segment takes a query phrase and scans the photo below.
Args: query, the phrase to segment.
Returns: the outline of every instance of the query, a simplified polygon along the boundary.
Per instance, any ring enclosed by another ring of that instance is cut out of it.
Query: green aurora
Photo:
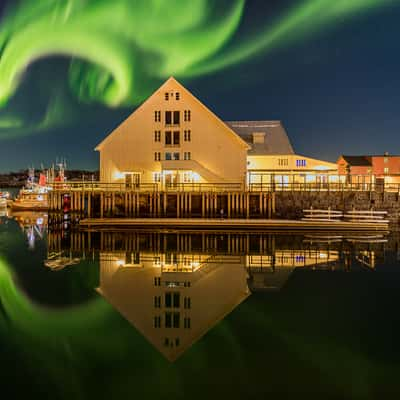
[[[0,112],[0,138],[8,138],[65,124],[79,114],[79,105],[96,103],[109,107],[132,107],[144,100],[166,77],[173,76],[187,80],[215,72],[298,41],[311,34],[316,34],[341,23],[343,18],[362,14],[398,1],[397,0],[302,0],[271,23],[258,29],[258,33],[243,38],[236,34],[243,21],[246,0],[190,0],[53,0],[21,0],[8,8],[0,25],[0,105],[4,108]],[[56,77],[59,82],[52,82],[56,89],[49,90],[48,99],[39,119],[32,123],[27,123],[26,110],[21,112],[12,100],[21,88],[27,68],[42,58],[64,57],[68,64],[66,75]]]

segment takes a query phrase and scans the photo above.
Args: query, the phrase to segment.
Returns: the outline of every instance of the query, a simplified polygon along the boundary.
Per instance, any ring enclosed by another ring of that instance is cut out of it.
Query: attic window
[[[165,94],[165,100],[168,101],[169,99],[169,94],[167,91]]]
[[[180,93],[178,92],[176,92],[175,95],[176,100],[180,100]]]
[[[265,132],[253,132],[252,135],[254,144],[259,143],[265,143]]]

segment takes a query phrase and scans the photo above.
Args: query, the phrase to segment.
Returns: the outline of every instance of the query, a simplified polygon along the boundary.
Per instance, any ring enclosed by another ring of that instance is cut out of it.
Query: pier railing
[[[240,192],[244,191],[255,192],[280,192],[284,191],[303,192],[368,192],[372,191],[385,192],[393,192],[400,193],[400,184],[394,183],[338,183],[334,182],[324,183],[251,183],[247,185],[240,183],[179,183],[162,185],[159,183],[146,183],[134,184],[87,181],[85,182],[66,182],[49,184],[53,191],[57,191],[112,192],[212,192]]]

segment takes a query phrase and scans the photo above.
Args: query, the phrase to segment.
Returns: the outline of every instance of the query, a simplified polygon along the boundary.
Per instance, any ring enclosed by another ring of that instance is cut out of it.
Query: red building
[[[386,153],[383,155],[349,156],[345,155],[340,156],[337,162],[339,175],[343,175],[348,176],[348,183],[372,183],[376,181],[376,179],[382,179],[388,183],[400,183],[400,155],[390,155]]]

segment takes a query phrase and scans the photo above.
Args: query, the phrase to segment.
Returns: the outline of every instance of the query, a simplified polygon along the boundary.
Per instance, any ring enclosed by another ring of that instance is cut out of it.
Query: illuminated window
[[[156,161],[160,161],[161,159],[161,153],[159,152],[155,152],[154,155],[154,160]]]
[[[388,157],[384,157],[384,163],[388,163]]]
[[[184,110],[184,121],[188,122],[191,121],[191,111],[189,110]]]
[[[160,142],[161,140],[161,131],[157,130],[158,131],[154,131],[154,141],[156,142]]]
[[[175,160],[179,160],[180,158],[180,153],[179,152],[175,152],[174,154],[173,152],[173,159]]]
[[[386,167],[384,169],[384,174],[388,174],[389,173],[389,169],[390,168]]]
[[[190,160],[191,158],[191,152],[184,152],[184,160]]]
[[[165,160],[172,160],[172,153],[168,152],[166,152],[165,155]]]
[[[296,161],[296,167],[305,167],[306,165],[306,160],[304,159],[299,159],[297,160]]]
[[[189,130],[185,130],[184,133],[184,141],[189,141],[187,142],[191,141],[191,131]]]

